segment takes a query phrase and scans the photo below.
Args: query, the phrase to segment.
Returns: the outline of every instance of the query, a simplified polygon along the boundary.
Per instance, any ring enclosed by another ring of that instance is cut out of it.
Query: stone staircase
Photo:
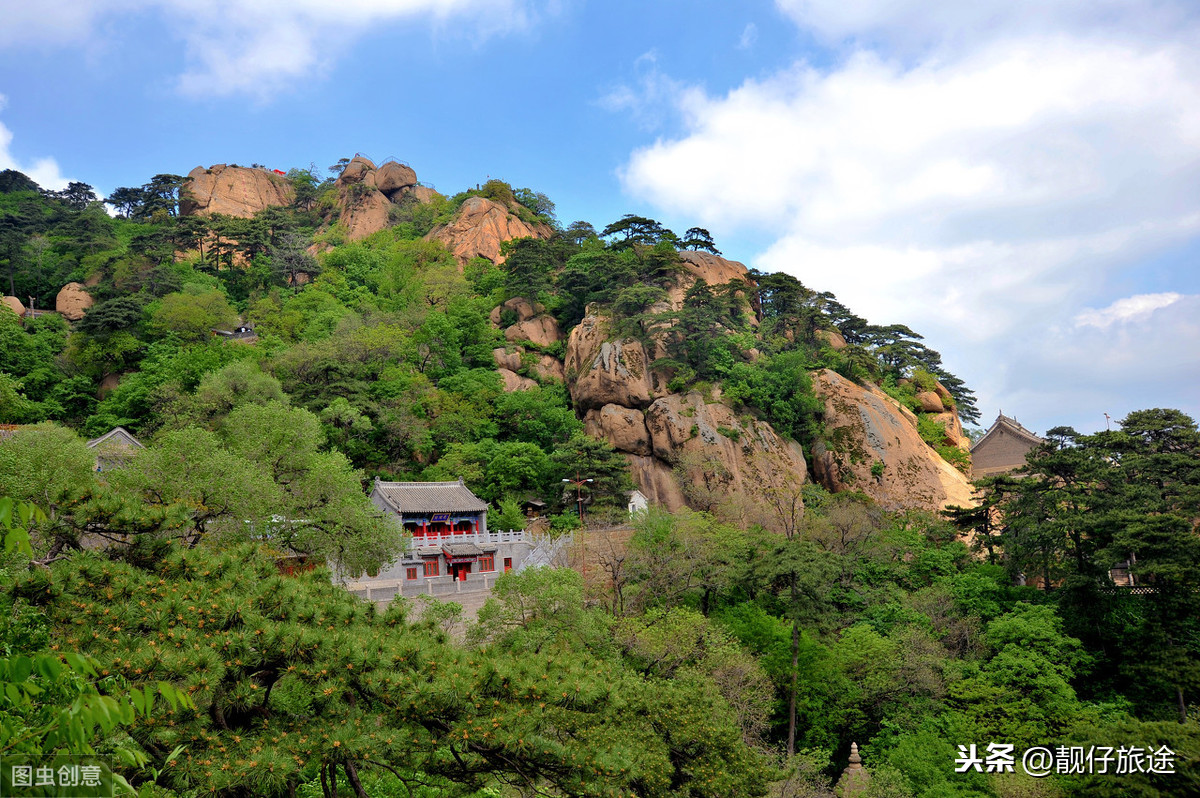
[[[568,564],[567,553],[574,538],[574,534],[566,534],[553,538],[548,535],[534,535],[534,548],[521,564],[520,570],[532,567],[564,567]]]

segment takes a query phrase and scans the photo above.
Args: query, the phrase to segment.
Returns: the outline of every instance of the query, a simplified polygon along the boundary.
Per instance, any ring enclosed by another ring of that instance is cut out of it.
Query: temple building
[[[497,576],[509,570],[519,570],[533,564],[553,565],[562,543],[524,530],[489,530],[487,524],[487,504],[472,493],[461,480],[450,482],[387,482],[376,479],[370,497],[371,502],[384,513],[396,519],[398,530],[404,530],[407,545],[400,558],[376,573],[343,580],[350,591],[363,598],[383,603],[397,595],[408,596],[426,595],[458,601],[464,600],[462,594],[490,590]]]
[[[122,467],[139,450],[144,448],[143,444],[134,436],[122,427],[118,426],[104,435],[90,440],[86,444],[88,448],[96,450],[97,456],[96,471],[106,471]]]
[[[1023,427],[1013,418],[1006,417],[1001,413],[983,436],[971,446],[972,475],[973,479],[1007,473],[1025,465],[1027,455],[1030,451],[1043,443],[1044,439]]]

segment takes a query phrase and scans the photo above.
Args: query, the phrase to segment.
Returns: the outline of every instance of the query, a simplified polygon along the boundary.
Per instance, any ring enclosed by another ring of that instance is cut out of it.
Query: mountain
[[[551,460],[581,432],[619,454],[632,484],[663,507],[707,509],[734,521],[777,527],[812,483],[834,492],[859,491],[887,509],[934,509],[971,502],[968,455],[957,408],[973,409],[969,390],[941,368],[939,356],[903,325],[875,326],[787,274],[760,274],[720,255],[706,230],[691,228],[682,237],[643,216],[627,215],[598,232],[585,221],[561,226],[546,195],[495,180],[449,197],[420,182],[409,164],[354,157],[338,163],[335,176],[220,164],[113,192],[121,219],[97,218],[95,195],[70,198],[33,191],[20,181],[2,199],[26,223],[14,236],[45,238],[39,268],[27,252],[8,247],[11,286],[53,273],[42,294],[62,289],[59,308],[74,326],[61,331],[59,364],[34,381],[32,367],[11,357],[4,367],[25,402],[0,421],[57,419],[97,434],[118,423],[147,436],[183,423],[215,424],[196,408],[198,387],[232,360],[250,357],[291,402],[318,415],[330,443],[366,471],[390,477],[462,476],[484,497],[555,495],[554,465],[538,464],[526,478],[508,478],[489,471],[527,445]],[[540,438],[503,414],[522,399],[485,399],[494,393],[536,396],[540,425],[554,413],[571,417]],[[260,348],[232,356],[216,346],[209,329],[254,326]],[[179,375],[168,365],[202,350],[210,364]]]

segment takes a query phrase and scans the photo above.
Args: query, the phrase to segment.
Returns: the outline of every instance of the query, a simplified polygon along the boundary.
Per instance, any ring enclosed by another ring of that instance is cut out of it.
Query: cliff
[[[409,165],[390,160],[377,168],[372,161],[357,155],[350,161],[336,181],[341,222],[345,228],[347,240],[360,240],[389,226],[391,206],[410,200],[426,203],[433,194],[432,190],[419,186],[415,171]]]
[[[769,423],[724,403],[718,386],[707,394],[671,392],[668,372],[653,365],[667,355],[662,332],[648,340],[612,335],[612,318],[601,308],[589,307],[586,316],[567,335],[563,371],[572,400],[590,435],[605,440],[627,456],[635,483],[648,498],[672,510],[685,505],[701,509],[714,509],[743,521],[751,518],[770,527],[777,507],[787,496],[796,497],[809,475],[802,446],[778,434]],[[947,462],[919,436],[917,416],[877,388],[861,386],[827,369],[813,373],[814,391],[824,404],[827,440],[816,443],[810,455],[815,479],[830,491],[862,490],[888,509],[938,509],[950,504],[971,505],[973,491],[965,476]],[[744,265],[704,252],[681,252],[683,269],[667,292],[666,309],[680,310],[686,291],[700,279],[713,286],[742,281],[750,293],[755,287]],[[966,441],[948,393],[940,384],[926,410],[947,427],[946,443],[965,447]],[[526,328],[535,316],[531,308],[507,332]],[[824,340],[845,345],[837,331],[824,331]]]
[[[198,166],[189,172],[187,181],[181,190],[180,211],[182,215],[205,215],[220,214],[248,219],[268,207],[289,205],[293,201],[294,191],[288,180],[262,169],[217,164],[207,168]]]
[[[524,221],[510,209],[491,199],[476,196],[469,198],[462,204],[454,220],[431,230],[425,239],[440,241],[452,252],[462,266],[475,257],[485,258],[497,264],[502,263],[504,259],[500,252],[500,245],[506,241],[529,237],[548,239],[553,233],[550,227],[542,223],[530,224]]]
[[[861,386],[826,368],[813,374],[814,388],[825,404],[825,422],[829,442],[817,446],[813,453],[814,477],[830,491],[860,490],[888,509],[940,509],[949,505],[973,505],[973,491],[966,476],[940,457],[918,434],[916,416],[877,388]]]

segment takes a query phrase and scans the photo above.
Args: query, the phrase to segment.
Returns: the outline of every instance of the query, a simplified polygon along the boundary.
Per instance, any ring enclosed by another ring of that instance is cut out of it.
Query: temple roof
[[[143,444],[134,436],[122,427],[118,426],[106,434],[94,439],[90,440],[86,444],[88,448],[95,448],[101,445],[112,445],[129,447],[134,448],[144,448]]]
[[[448,556],[455,557],[479,555],[484,553],[481,547],[473,543],[468,542],[464,543],[449,543],[443,544],[443,551]]]
[[[1035,446],[1044,443],[1044,439],[1024,427],[1013,418],[1009,418],[1001,413],[984,435],[971,446],[972,453],[999,430],[1005,430]]]
[[[460,513],[475,513],[487,511],[487,504],[473,494],[460,480],[452,482],[387,482],[376,480],[375,491],[389,507],[399,514]]]

